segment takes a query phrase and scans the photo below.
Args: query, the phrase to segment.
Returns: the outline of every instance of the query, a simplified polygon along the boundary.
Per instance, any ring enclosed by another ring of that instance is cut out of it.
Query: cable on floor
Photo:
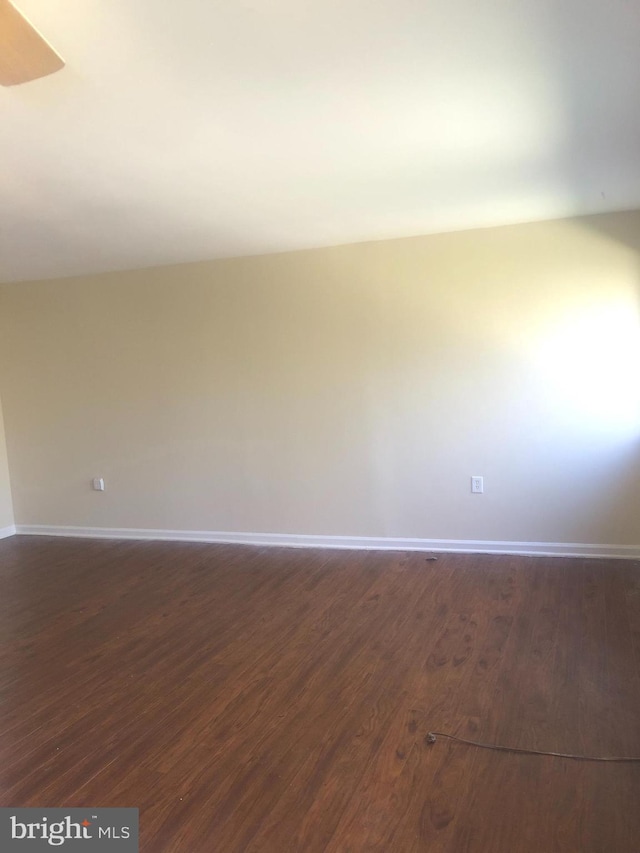
[[[468,745],[485,749],[532,755],[549,756],[576,760],[602,762],[621,762],[636,763],[640,762],[640,757],[629,757],[591,756],[536,750],[484,743],[466,739],[450,734],[434,731],[429,731],[426,737],[426,743],[430,745],[434,744],[439,736],[451,740]]]

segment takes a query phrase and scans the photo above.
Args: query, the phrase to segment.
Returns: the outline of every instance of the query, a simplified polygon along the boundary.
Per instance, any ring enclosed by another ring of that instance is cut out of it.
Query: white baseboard
[[[629,546],[623,545],[476,540],[463,540],[311,535],[263,533],[118,528],[99,528],[41,525],[18,525],[11,531],[19,534],[68,537],[200,542],[267,546],[375,550],[385,550],[552,556],[640,559],[640,545]]]
[[[11,525],[0,529],[0,539],[6,538],[16,534],[16,525]]]

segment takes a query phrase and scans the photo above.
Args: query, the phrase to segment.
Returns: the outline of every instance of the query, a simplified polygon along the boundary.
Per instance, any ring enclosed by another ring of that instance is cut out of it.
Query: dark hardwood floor
[[[640,565],[636,562],[450,555],[428,563],[424,554],[269,549],[193,544],[120,542],[15,537],[0,542],[0,806],[139,806],[143,853],[418,851],[462,853],[636,853],[640,848],[640,764],[602,764],[486,751],[442,740],[431,746],[424,742],[430,728],[519,747],[594,754],[640,754]]]

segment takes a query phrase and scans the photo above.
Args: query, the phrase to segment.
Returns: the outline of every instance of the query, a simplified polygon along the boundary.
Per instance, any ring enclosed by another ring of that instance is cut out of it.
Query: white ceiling
[[[640,206],[640,0],[178,0],[15,0],[64,57],[68,67],[51,77],[0,91],[0,281],[38,278],[309,247]]]

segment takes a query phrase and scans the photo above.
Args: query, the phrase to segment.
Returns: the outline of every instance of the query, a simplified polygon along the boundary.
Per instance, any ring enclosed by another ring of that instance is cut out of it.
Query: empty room
[[[640,4],[634,0],[344,0],[340,3],[284,0],[0,0],[0,851],[194,853],[639,853],[640,837]]]

